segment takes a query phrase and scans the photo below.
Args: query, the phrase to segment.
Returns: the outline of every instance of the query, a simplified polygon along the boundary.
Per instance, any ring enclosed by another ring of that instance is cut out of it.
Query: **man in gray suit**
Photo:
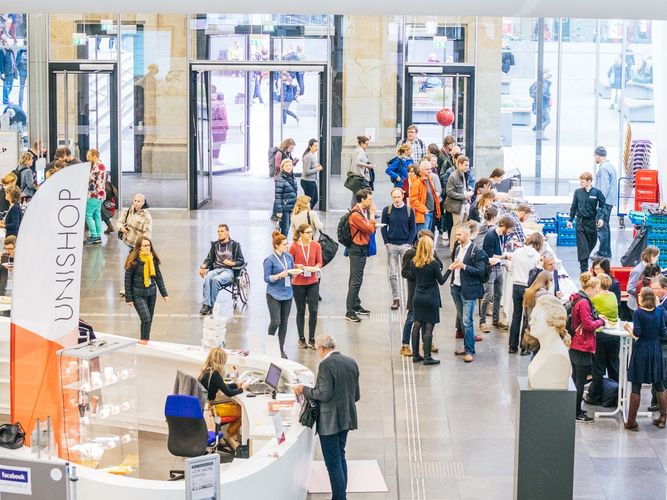
[[[445,210],[451,214],[453,223],[452,232],[453,234],[456,228],[464,222],[464,204],[470,201],[472,193],[466,189],[466,183],[465,174],[469,169],[469,160],[466,156],[460,155],[456,161],[456,168],[449,177],[444,188],[446,193],[445,204]],[[452,250],[456,239],[449,235],[450,244],[450,251]]]
[[[295,386],[294,391],[297,395],[303,394],[307,398],[319,402],[320,409],[316,428],[320,441],[325,464],[327,468],[333,495],[331,500],[346,500],[347,468],[345,456],[345,449],[348,432],[357,428],[357,416],[355,403],[360,400],[359,379],[359,369],[355,361],[337,351],[334,339],[327,335],[321,335],[316,338],[316,349],[322,360],[319,366],[315,387]]]

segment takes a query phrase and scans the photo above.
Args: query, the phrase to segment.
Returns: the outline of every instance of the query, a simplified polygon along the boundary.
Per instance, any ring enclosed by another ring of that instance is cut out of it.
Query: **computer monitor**
[[[275,364],[271,363],[267,372],[265,381],[267,385],[268,385],[277,391],[278,386],[281,378],[282,369]]]

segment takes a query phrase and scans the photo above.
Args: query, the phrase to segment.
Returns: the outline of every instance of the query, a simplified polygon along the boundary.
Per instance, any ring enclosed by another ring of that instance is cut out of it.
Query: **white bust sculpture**
[[[544,295],[538,299],[530,317],[530,334],[538,340],[540,345],[540,350],[528,366],[528,378],[531,389],[567,389],[571,372],[571,364],[567,348],[559,332],[565,332],[566,312],[564,307],[554,295]]]

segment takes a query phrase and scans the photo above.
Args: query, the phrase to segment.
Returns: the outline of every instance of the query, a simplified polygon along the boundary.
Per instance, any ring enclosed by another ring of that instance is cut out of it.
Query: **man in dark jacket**
[[[456,355],[463,355],[466,363],[472,362],[475,351],[474,320],[474,308],[476,301],[484,295],[484,290],[482,281],[485,271],[487,257],[483,250],[475,247],[470,238],[470,228],[465,225],[461,225],[456,228],[456,239],[459,245],[455,252],[452,264],[448,268],[452,273],[451,292],[458,315],[461,319],[464,335],[464,348],[456,351]]]
[[[203,290],[204,301],[200,311],[201,316],[212,314],[212,308],[216,301],[218,293],[225,285],[232,283],[234,276],[234,269],[244,265],[244,259],[240,244],[229,237],[229,228],[226,223],[218,225],[218,240],[211,243],[211,248],[206,258],[200,267],[199,272],[200,277],[204,279]]]
[[[508,216],[503,216],[498,223],[497,227],[486,233],[483,243],[483,249],[489,258],[494,258],[499,259],[492,264],[489,279],[485,285],[485,291],[480,308],[480,330],[487,334],[490,330],[486,322],[488,306],[492,304],[492,322],[493,326],[498,328],[507,329],[506,323],[501,326],[500,319],[500,308],[502,296],[503,284],[503,267],[501,261],[507,260],[507,256],[503,254],[503,246],[500,241],[514,228],[514,220]]]
[[[588,260],[597,242],[598,237],[597,229],[603,227],[606,207],[606,201],[601,191],[592,186],[593,177],[590,172],[583,172],[579,178],[581,188],[575,190],[567,224],[567,228],[572,228],[575,217],[577,222],[576,235],[577,254],[581,272],[588,271]]]
[[[332,490],[332,500],[346,500],[347,466],[345,456],[345,449],[348,432],[357,428],[357,415],[355,403],[360,400],[359,371],[357,363],[351,358],[337,351],[335,341],[331,336],[321,335],[316,338],[316,349],[322,360],[319,366],[316,382],[313,388],[297,385],[294,389],[294,393],[319,402],[320,411],[317,420],[316,429],[319,436],[323,457],[327,468]]]
[[[277,216],[280,222],[280,230],[283,235],[287,236],[290,228],[291,214],[295,205],[298,193],[296,182],[293,173],[293,164],[292,160],[286,159],[281,162],[281,172],[275,179],[275,194],[273,211]]]
[[[382,224],[386,224],[381,229],[383,241],[387,248],[389,275],[389,279],[393,300],[391,310],[397,310],[400,304],[399,297],[399,289],[398,285],[400,260],[411,247],[416,235],[415,211],[403,202],[404,193],[401,188],[393,188],[391,192],[392,203],[383,209],[381,219]]]

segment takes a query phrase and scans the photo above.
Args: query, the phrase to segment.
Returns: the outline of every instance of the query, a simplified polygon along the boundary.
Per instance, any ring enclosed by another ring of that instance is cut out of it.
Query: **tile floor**
[[[453,308],[448,285],[442,286],[443,311],[435,332],[442,362],[438,367],[415,366],[398,355],[403,313],[391,311],[385,251],[380,247],[378,256],[368,260],[362,294],[363,305],[374,313],[358,325],[344,321],[344,303],[349,267],[341,253],[323,273],[318,332],[334,334],[342,351],[356,358],[361,368],[361,392],[359,429],[351,434],[348,443],[348,459],[377,459],[389,488],[389,493],[349,495],[351,499],[379,498],[396,499],[508,499],[512,497],[514,458],[514,422],[516,407],[516,376],[525,375],[528,359],[507,354],[507,332],[491,331],[478,346],[475,362],[467,366],[452,354],[457,344],[453,337]],[[261,262],[270,251],[270,236],[273,226],[266,211],[154,211],[154,244],[163,262],[162,267],[171,302],[158,302],[152,334],[152,339],[195,344],[200,340],[201,320],[197,314],[201,303],[201,281],[196,272],[215,235],[217,223],[229,223],[232,237],[240,242],[249,265],[251,288],[249,305],[233,314],[228,294],[221,293],[222,311],[231,316],[227,345],[232,348],[245,347],[246,332],[265,332],[268,322]],[[624,431],[620,420],[609,419],[577,425],[575,479],[575,499],[665,499],[667,489],[667,433],[641,420],[638,434]],[[119,297],[127,248],[115,236],[105,237],[102,246],[85,247],[81,312],[98,330],[139,338],[139,322],[135,313]],[[142,433],[143,476],[162,478],[180,462],[167,453],[164,436]],[[296,348],[296,328],[292,318],[288,332],[287,355],[316,371],[317,354]],[[577,272],[574,248],[557,248],[571,273]],[[631,237],[631,230],[612,235],[618,256]],[[339,213],[324,214],[327,233],[334,234]],[[651,396],[645,390],[644,403]],[[317,500],[325,495],[311,495]],[[444,255],[441,243],[437,250]]]

